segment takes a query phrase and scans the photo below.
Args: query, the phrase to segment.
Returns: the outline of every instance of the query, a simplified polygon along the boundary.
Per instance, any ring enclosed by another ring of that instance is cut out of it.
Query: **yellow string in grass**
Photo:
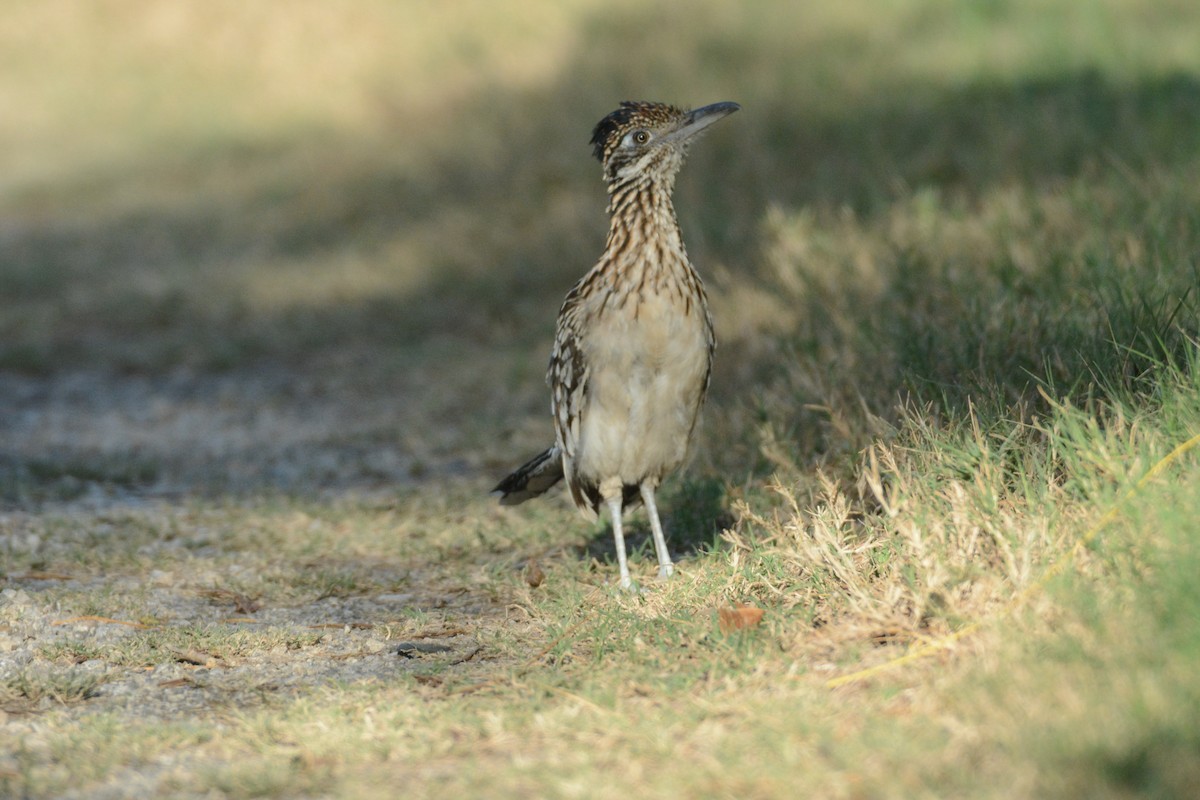
[[[1069,551],[1055,560],[1038,580],[1021,591],[1007,604],[1001,614],[1010,613],[1033,594],[1043,588],[1052,579],[1063,572],[1067,565],[1106,527],[1118,517],[1121,505],[1188,451],[1200,444],[1199,433],[1176,447],[1154,465],[1104,514],[1090,526]],[[886,662],[826,681],[826,687],[834,688],[865,680],[878,674],[910,663],[947,648],[955,642],[977,631],[984,623],[976,621],[940,639],[912,648],[904,654]]]

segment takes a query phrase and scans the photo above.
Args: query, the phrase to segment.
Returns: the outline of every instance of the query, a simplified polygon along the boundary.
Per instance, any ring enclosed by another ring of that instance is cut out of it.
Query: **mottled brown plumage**
[[[576,506],[586,515],[596,519],[602,504],[609,506],[623,588],[631,586],[622,531],[622,511],[643,501],[647,506],[662,578],[673,572],[655,502],[655,491],[664,477],[682,465],[707,390],[715,341],[704,288],[687,255],[671,200],[674,182],[690,141],[705,127],[740,108],[735,103],[720,103],[689,111],[658,103],[626,102],[596,125],[591,142],[602,165],[609,195],[610,228],[604,252],[596,265],[570,290],[559,312],[555,341],[547,374],[556,434],[556,443],[503,480],[496,488],[503,504],[516,504],[542,493],[564,476]]]

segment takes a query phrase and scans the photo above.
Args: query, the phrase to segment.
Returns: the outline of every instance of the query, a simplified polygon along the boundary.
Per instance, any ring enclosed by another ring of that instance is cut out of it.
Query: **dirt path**
[[[112,714],[122,719],[175,721],[243,712],[328,683],[395,682],[401,673],[434,673],[456,666],[469,672],[498,656],[482,649],[476,630],[503,623],[504,601],[482,588],[469,556],[451,570],[439,563],[440,544],[426,551],[403,538],[408,511],[398,497],[431,480],[478,494],[481,457],[460,457],[460,431],[433,426],[438,407],[405,400],[402,380],[364,388],[333,377],[296,376],[283,370],[213,376],[183,372],[155,378],[81,372],[35,378],[8,375],[0,379],[0,557],[0,708],[4,716],[0,738],[33,749],[46,744],[47,726],[84,715]],[[443,512],[412,512],[421,537]],[[304,519],[307,510],[327,504],[338,510]]]

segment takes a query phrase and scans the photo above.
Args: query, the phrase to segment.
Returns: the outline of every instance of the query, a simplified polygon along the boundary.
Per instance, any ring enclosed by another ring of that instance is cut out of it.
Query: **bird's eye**
[[[638,144],[644,144],[648,142],[650,138],[649,132],[645,130],[638,130],[633,133],[633,140]]]

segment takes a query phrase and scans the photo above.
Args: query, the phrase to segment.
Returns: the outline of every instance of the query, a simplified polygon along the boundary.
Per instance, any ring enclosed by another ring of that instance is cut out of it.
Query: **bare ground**
[[[241,713],[319,685],[394,680],[402,673],[488,670],[511,655],[486,652],[473,632],[481,625],[519,623],[520,611],[483,586],[486,561],[467,554],[456,569],[446,570],[433,553],[407,548],[396,525],[393,559],[372,557],[372,545],[278,553],[266,541],[256,546],[254,529],[230,532],[249,519],[268,528],[276,510],[288,529],[305,528],[295,503],[333,504],[345,512],[309,525],[356,525],[363,515],[374,520],[387,551],[388,519],[398,519],[399,494],[432,483],[481,497],[494,467],[482,465],[488,447],[461,451],[463,432],[430,422],[443,405],[405,395],[422,379],[417,369],[367,388],[337,377],[336,370],[310,378],[281,368],[217,375],[181,370],[159,377],[81,371],[38,377],[7,375],[0,378],[0,467],[4,490],[0,533],[0,677],[11,689],[0,701],[4,748],[38,749],[42,730],[79,715],[112,714],[118,718],[168,722]]]

